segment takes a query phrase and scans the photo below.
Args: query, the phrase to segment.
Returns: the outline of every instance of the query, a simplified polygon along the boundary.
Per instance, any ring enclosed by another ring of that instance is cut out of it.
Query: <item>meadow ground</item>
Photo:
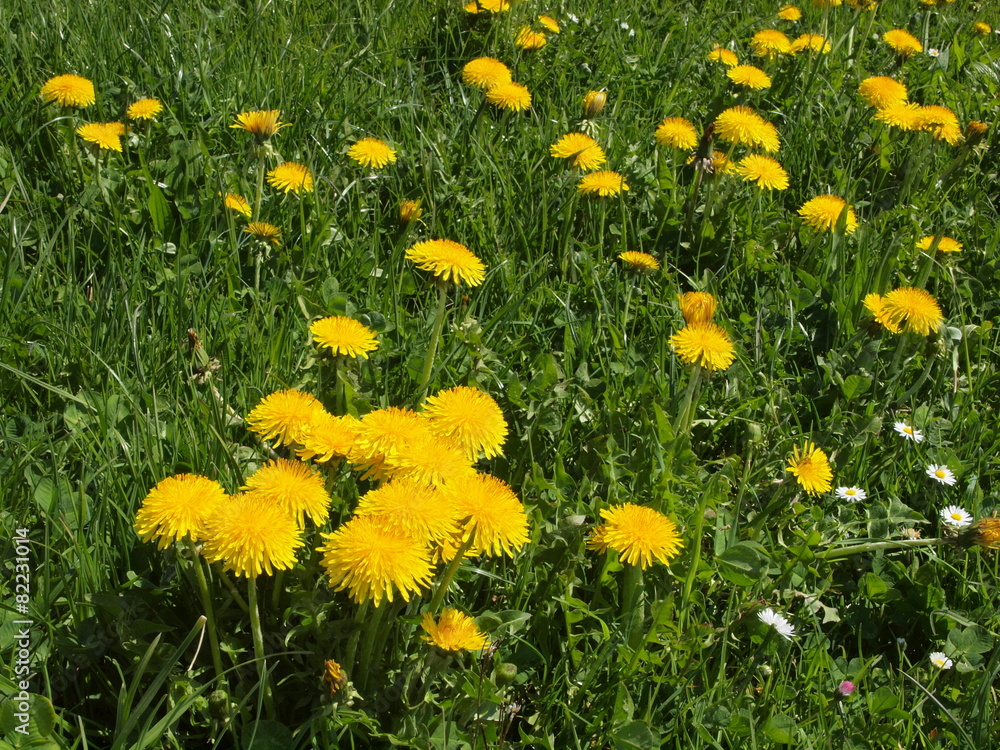
[[[997,477],[1000,362],[994,320],[998,314],[1000,6],[983,2],[741,2],[513,1],[288,0],[37,4],[5,0],[0,15],[0,414],[3,580],[0,748],[723,748],[1000,748]]]

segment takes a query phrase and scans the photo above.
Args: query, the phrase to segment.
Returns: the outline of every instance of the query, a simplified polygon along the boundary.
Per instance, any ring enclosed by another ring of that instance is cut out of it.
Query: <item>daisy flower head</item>
[[[225,570],[231,570],[238,576],[255,578],[264,573],[271,575],[274,570],[291,569],[295,563],[296,550],[303,545],[301,532],[292,515],[273,501],[254,492],[234,496],[220,506],[206,523],[207,532],[203,550],[204,558],[210,562],[223,561]]]
[[[225,207],[238,213],[242,214],[245,218],[250,218],[252,214],[252,210],[247,200],[241,195],[233,193],[227,193],[224,198],[224,203]]]
[[[839,487],[834,491],[837,497],[852,503],[858,502],[866,499],[867,495],[866,491],[857,487]]]
[[[582,104],[585,118],[593,118],[600,114],[603,110],[607,101],[607,92],[601,91],[591,90],[584,96]]]
[[[528,517],[520,500],[511,488],[500,479],[489,475],[473,473],[445,485],[439,489],[451,505],[456,518],[460,519],[463,540],[467,542],[471,538],[471,554],[493,556],[507,555],[511,557],[528,542]]]
[[[455,443],[474,461],[482,452],[487,459],[500,455],[508,432],[508,425],[499,404],[488,394],[476,388],[457,386],[428,397],[423,406],[423,412],[432,432]]]
[[[903,59],[909,58],[914,53],[919,53],[923,51],[922,44],[911,34],[907,31],[902,29],[893,29],[884,33],[882,37],[883,41],[887,44]]]
[[[130,105],[126,112],[128,118],[132,120],[151,120],[163,111],[163,106],[161,102],[154,98],[145,98],[137,101]]]
[[[881,109],[891,106],[905,103],[908,98],[908,92],[905,85],[889,77],[881,76],[873,76],[863,80],[858,88],[858,93],[866,102],[870,106]]]
[[[406,224],[419,220],[423,215],[423,211],[420,200],[405,200],[401,202],[399,212],[399,219],[401,223]]]
[[[679,117],[669,117],[664,119],[656,129],[654,134],[657,144],[681,150],[687,150],[695,148],[698,144],[698,134],[693,124],[685,118]]]
[[[941,512],[940,517],[942,521],[949,526],[956,528],[962,528],[972,525],[972,516],[964,509],[959,506],[951,505],[944,508]]]
[[[772,29],[765,29],[754,34],[750,41],[750,45],[756,55],[762,57],[773,57],[779,54],[790,54],[792,50],[791,42],[785,34],[778,30]]]
[[[757,613],[759,620],[766,625],[773,628],[778,634],[787,640],[791,640],[795,635],[795,627],[782,615],[777,613],[771,608],[766,608]]]
[[[279,228],[272,224],[265,222],[250,222],[244,229],[244,233],[252,235],[259,241],[274,247],[280,246],[281,233]]]
[[[732,50],[717,45],[714,49],[709,52],[707,57],[710,61],[719,62],[729,68],[739,65],[738,56]]]
[[[464,245],[447,239],[437,239],[417,243],[405,251],[405,257],[413,262],[422,270],[429,271],[444,282],[464,283],[472,287],[479,286],[485,279],[486,265]]]
[[[876,321],[892,333],[901,333],[902,329],[895,323],[891,320],[885,310],[885,302],[883,297],[877,293],[867,294],[863,301],[863,306],[872,313]]]
[[[578,193],[586,195],[596,195],[602,197],[613,196],[630,189],[624,180],[623,176],[612,170],[602,170],[585,175],[578,184]]]
[[[587,548],[602,552],[612,549],[617,552],[623,562],[645,569],[655,561],[665,564],[678,555],[683,546],[683,541],[674,522],[654,509],[630,503],[626,503],[615,507],[601,510],[600,514],[605,522],[597,528],[587,543]]]
[[[284,162],[267,173],[267,181],[269,185],[285,193],[294,191],[297,195],[301,192],[312,192],[314,188],[312,172],[304,165],[293,162]]]
[[[700,323],[707,323],[711,321],[717,308],[717,300],[712,294],[700,291],[693,291],[682,294],[677,297],[681,311],[685,321],[688,325]]]
[[[157,540],[158,549],[164,549],[174,542],[187,538],[196,543],[204,538],[206,521],[227,498],[227,494],[220,484],[203,476],[180,474],[161,480],[145,497],[136,516],[135,527],[140,539],[145,542]]]
[[[793,5],[784,5],[778,10],[778,15],[782,20],[793,21],[797,21],[801,19],[802,15],[801,10],[797,7]]]
[[[124,129],[121,123],[86,123],[76,128],[76,133],[84,140],[95,145],[101,150],[112,150],[120,153],[123,151],[121,139]]]
[[[86,107],[96,102],[94,84],[88,79],[72,74],[66,74],[53,77],[44,84],[40,91],[40,97],[45,102],[55,102],[64,107]]]
[[[834,232],[839,222],[841,215],[846,212],[844,234],[852,234],[858,228],[858,221],[852,207],[848,206],[845,200],[835,195],[825,194],[811,199],[802,205],[798,211],[799,216],[803,218],[805,223],[820,231]]]
[[[929,251],[932,245],[937,241],[937,250],[941,252],[951,253],[963,251],[963,245],[955,239],[945,236],[938,238],[934,236],[928,236],[921,239],[917,244],[917,248],[925,251]]]
[[[891,322],[902,330],[913,332],[922,335],[928,335],[937,330],[944,321],[942,310],[934,297],[923,289],[904,287],[891,291],[883,297],[883,313]]]
[[[550,155],[557,158],[569,159],[572,166],[585,170],[594,170],[601,166],[606,160],[606,156],[603,150],[593,138],[583,133],[571,133],[562,137],[550,147]]]
[[[777,160],[767,156],[752,154],[745,157],[738,165],[737,172],[742,176],[744,181],[755,182],[760,189],[773,190],[786,190],[789,185],[789,178],[787,172]]]
[[[903,438],[918,443],[922,442],[925,439],[922,433],[904,422],[894,422],[894,430]]]
[[[532,97],[526,86],[513,82],[495,84],[487,90],[486,98],[488,102],[499,108],[515,111],[523,111],[530,108]]]
[[[934,652],[930,654],[929,659],[932,665],[942,670],[947,670],[953,668],[953,661],[942,652]]]
[[[753,110],[745,106],[739,105],[727,109],[718,115],[715,121],[715,131],[721,140],[733,143],[758,147],[770,153],[778,152],[780,145],[780,141],[776,128]]]
[[[325,489],[324,478],[309,466],[301,462],[280,458],[273,461],[268,462],[245,480],[245,485],[241,490],[266,498],[290,514],[300,528],[304,526],[304,518],[307,514],[315,525],[320,526],[326,521],[332,499]]]
[[[496,85],[513,81],[510,69],[503,63],[493,58],[487,57],[481,57],[468,62],[462,69],[462,80],[468,84],[486,90]]]
[[[660,269],[660,262],[653,256],[647,253],[638,251],[625,251],[618,255],[619,259],[623,261],[627,270],[637,273],[642,273],[651,272]]]
[[[930,464],[926,470],[926,474],[931,478],[943,484],[950,486],[954,486],[957,481],[956,477],[947,465],[942,465]]]
[[[290,123],[280,123],[280,110],[264,110],[260,111],[250,111],[237,114],[235,123],[229,127],[237,129],[243,129],[251,133],[261,142],[267,141],[281,129]]]
[[[421,628],[427,633],[421,638],[437,648],[452,654],[467,650],[481,650],[488,645],[488,638],[478,627],[473,619],[467,615],[456,610],[446,608],[442,610],[437,623],[430,612],[426,612],[422,615]]]
[[[298,442],[301,429],[309,424],[315,415],[324,411],[321,403],[312,395],[293,389],[289,389],[273,393],[264,398],[246,417],[246,422],[249,429],[260,436],[264,440],[273,441],[276,446],[288,445]]]
[[[520,48],[527,51],[531,51],[539,49],[547,44],[547,39],[545,34],[532,30],[529,26],[522,26],[519,30],[515,38],[515,45]]]
[[[729,69],[726,73],[727,77],[738,85],[757,90],[762,90],[771,86],[771,79],[765,72],[754,66],[746,65],[738,65]]]
[[[361,357],[367,359],[368,353],[377,350],[378,344],[375,332],[357,320],[344,316],[332,316],[315,321],[310,327],[310,331],[316,344],[321,348],[328,348],[333,355],[343,355],[353,358]]]
[[[808,33],[800,35],[791,45],[791,51],[793,55],[803,51],[808,51],[826,54],[830,52],[832,47],[829,41],[822,35]]]
[[[546,15],[540,15],[538,18],[539,23],[549,31],[556,34],[560,33],[561,31],[558,21],[553,17]]]
[[[789,458],[786,470],[794,475],[798,483],[807,494],[817,495],[831,491],[833,474],[827,455],[813,443],[808,442],[800,450],[799,446],[793,446],[793,456]]]
[[[382,140],[371,137],[366,137],[355,142],[347,152],[348,157],[356,163],[363,166],[375,169],[380,169],[397,160],[397,152],[391,148]]]
[[[735,359],[734,347],[725,330],[718,325],[708,322],[700,322],[687,325],[669,339],[669,343],[680,359],[685,363],[698,365],[709,370],[726,370]]]

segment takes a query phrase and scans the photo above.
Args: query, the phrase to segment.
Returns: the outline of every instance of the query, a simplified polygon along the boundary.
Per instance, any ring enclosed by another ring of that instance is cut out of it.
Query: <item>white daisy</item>
[[[930,464],[926,471],[928,476],[952,487],[957,481],[954,475],[946,465],[938,465]]]
[[[953,661],[942,652],[932,652],[929,657],[932,664],[942,670],[951,669],[953,665]]]
[[[758,612],[758,618],[764,623],[774,628],[780,635],[789,640],[793,638],[795,629],[784,616],[776,613],[770,607]]]
[[[903,422],[894,422],[894,428],[898,434],[904,438],[911,440],[916,443],[921,443],[924,439],[924,434]]]
[[[958,506],[951,505],[942,510],[940,515],[943,522],[954,527],[959,528],[971,525],[972,517],[966,510]]]
[[[858,487],[839,487],[834,491],[837,497],[853,503],[866,499],[867,495],[865,491]]]
[[[940,51],[938,49],[934,48],[930,48],[927,50],[927,54],[931,57],[935,58],[939,56],[940,55]]]

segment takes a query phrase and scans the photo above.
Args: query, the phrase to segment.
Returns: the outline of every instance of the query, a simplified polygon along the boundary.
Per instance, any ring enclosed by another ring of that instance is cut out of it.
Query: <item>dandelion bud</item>
[[[968,123],[964,135],[966,142],[969,146],[973,146],[979,143],[985,135],[988,129],[988,125],[984,122],[973,120]]]
[[[584,117],[591,118],[598,116],[602,112],[607,100],[607,93],[604,91],[592,91],[587,92],[583,100]]]
[[[328,690],[331,697],[343,688],[347,681],[346,677],[340,665],[334,660],[326,660],[324,666],[323,683]]]
[[[208,699],[209,714],[213,720],[223,722],[227,722],[230,717],[230,703],[228,694],[223,690],[216,690],[209,694]]]
[[[518,671],[516,664],[504,662],[496,667],[494,679],[498,686],[502,687],[512,684],[517,675]]]
[[[420,219],[423,213],[419,200],[415,201],[407,200],[401,203],[399,213],[399,219],[402,224],[407,224]]]

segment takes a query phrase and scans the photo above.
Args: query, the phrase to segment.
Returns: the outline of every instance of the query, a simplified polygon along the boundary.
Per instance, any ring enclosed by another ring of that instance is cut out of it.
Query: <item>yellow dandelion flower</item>
[[[280,246],[281,233],[278,227],[266,222],[251,222],[245,227],[244,232],[252,235],[258,240],[275,247]]]
[[[40,91],[40,97],[45,102],[55,102],[64,107],[84,107],[94,104],[96,100],[94,85],[90,80],[71,74],[66,74],[53,77],[44,84]]]
[[[803,51],[809,51],[823,53],[825,54],[831,52],[832,46],[828,40],[821,35],[816,34],[804,33],[791,43],[791,54],[796,54]]]
[[[738,57],[734,51],[723,47],[717,46],[709,52],[707,57],[710,61],[719,62],[728,67],[733,67],[739,65]]]
[[[203,476],[180,474],[162,480],[147,494],[136,516],[135,527],[140,538],[145,542],[157,540],[158,549],[165,549],[174,542],[188,537],[193,543],[203,540],[205,536],[205,525],[208,519],[227,498],[226,492],[218,483]]]
[[[422,270],[429,271],[444,282],[464,283],[470,286],[479,286],[485,279],[485,264],[464,245],[450,240],[436,239],[417,243],[405,252],[405,257],[413,262]]]
[[[540,24],[551,32],[558,34],[561,30],[557,20],[550,16],[546,15],[541,15],[537,18]]]
[[[312,192],[314,188],[312,172],[304,165],[293,162],[284,162],[267,173],[267,180],[269,185],[286,193],[293,191],[297,194],[301,192]]]
[[[738,144],[742,144],[761,148],[770,153],[778,152],[780,145],[780,141],[776,128],[753,110],[748,107],[740,105],[729,108],[718,115],[715,121],[715,133],[723,140]]]
[[[613,196],[630,189],[624,180],[623,176],[616,172],[608,170],[603,170],[583,176],[578,185],[578,192],[582,194],[595,194],[601,197]]]
[[[908,98],[908,92],[905,85],[891,78],[882,76],[875,76],[864,79],[858,87],[858,92],[870,106],[880,109],[897,105],[904,104]]]
[[[78,127],[75,132],[83,139],[98,146],[102,150],[112,150],[121,153],[123,149],[121,142],[121,133],[117,127],[113,127],[117,123],[88,123]]]
[[[709,323],[713,319],[718,303],[714,296],[707,292],[691,291],[677,296],[680,308],[685,321],[688,325],[704,323]]]
[[[421,627],[428,635],[421,636],[423,640],[444,651],[451,653],[456,653],[467,650],[478,651],[488,646],[488,638],[478,627],[472,618],[458,611],[446,608],[442,611],[436,624],[431,612],[425,612],[422,616]]]
[[[231,570],[238,576],[255,578],[264,573],[271,575],[274,570],[290,569],[295,565],[295,551],[303,545],[300,530],[291,514],[272,501],[255,493],[235,495],[220,506],[206,523],[207,534],[202,553],[208,562],[223,561],[225,570]]]
[[[420,480],[412,478],[396,478],[366,493],[359,498],[355,513],[356,517],[377,516],[387,525],[429,544],[442,544],[459,533],[458,519],[452,506],[440,492]]]
[[[793,5],[784,5],[779,9],[778,14],[779,18],[789,21],[797,21],[801,19],[802,15],[801,10],[797,7]]]
[[[532,96],[526,86],[513,82],[496,84],[487,90],[486,98],[488,102],[500,108],[515,111],[522,111],[531,107]]]
[[[357,438],[353,449],[348,456],[348,461],[355,465],[356,470],[364,472],[362,479],[374,478],[380,480],[389,477],[384,464],[393,458],[400,447],[408,443],[424,441],[432,436],[429,424],[423,416],[409,409],[391,407],[373,411],[365,415],[357,425]]]
[[[878,4],[877,0],[847,0],[848,5],[853,8],[860,11],[871,11],[876,9]]]
[[[681,150],[689,150],[695,148],[698,144],[698,134],[693,124],[685,118],[679,117],[669,117],[664,119],[656,129],[654,134],[657,144]]]
[[[528,26],[522,26],[519,30],[515,38],[515,45],[518,47],[527,51],[531,51],[539,49],[547,44],[547,38],[543,33],[535,32]]]
[[[863,302],[864,307],[872,313],[876,321],[892,333],[899,333],[903,330],[891,320],[886,313],[885,308],[885,300],[880,294],[873,293],[866,295]]]
[[[368,353],[377,350],[378,344],[375,332],[357,320],[344,316],[331,316],[316,321],[309,327],[315,342],[321,348],[329,348],[333,355],[343,355],[353,358],[361,357],[367,359]]]
[[[704,170],[711,174],[722,175],[731,174],[735,174],[738,166],[721,151],[713,151],[711,159],[711,167]],[[695,163],[696,157],[693,153],[686,159],[686,164],[690,165]]]
[[[585,170],[595,170],[606,161],[606,155],[598,143],[591,137],[582,133],[571,133],[564,136],[550,147],[550,155],[557,158],[566,158],[571,160],[572,166]]]
[[[151,120],[163,111],[163,106],[161,102],[154,98],[147,98],[136,101],[129,106],[126,113],[128,118],[132,120]]]
[[[821,8],[827,8],[838,7],[842,4],[843,0],[813,0],[814,6]]]
[[[427,398],[423,405],[423,413],[433,433],[452,441],[466,452],[467,457],[474,460],[482,453],[488,458],[500,455],[508,433],[508,427],[501,408],[490,395],[476,388],[458,386],[440,392]]]
[[[786,470],[794,475],[799,485],[809,494],[816,495],[829,492],[832,486],[833,473],[826,454],[812,443],[808,441],[801,450],[797,445],[793,447],[793,456],[788,461],[788,466]]]
[[[252,216],[252,210],[247,200],[241,195],[233,193],[227,193],[224,198],[224,203],[225,207],[241,214],[248,218]]]
[[[405,601],[430,586],[431,566],[426,544],[417,538],[390,525],[381,516],[356,516],[330,534],[323,534],[324,544],[317,550],[323,554],[321,562],[329,577],[329,585],[337,590],[349,589],[350,596],[357,604],[371,600],[376,607],[384,600],[393,601],[397,593]]]
[[[962,535],[961,541],[968,546],[976,545],[988,549],[1000,549],[1000,518],[994,517],[981,518],[970,526]]]
[[[669,565],[670,560],[677,556],[683,547],[683,541],[674,522],[666,516],[654,509],[630,503],[600,510],[600,514],[605,522],[596,529],[587,543],[587,548],[601,552],[611,549],[618,553],[621,561],[644,569],[652,565],[654,561]]]
[[[376,169],[380,169],[397,160],[397,152],[391,148],[382,140],[371,137],[365,137],[356,142],[347,152],[348,157],[360,165]]]
[[[961,252],[963,249],[963,245],[955,239],[946,236],[942,236],[937,243],[937,250],[941,252],[951,253],[956,252]],[[922,250],[928,251],[935,242],[936,236],[926,236],[917,242],[917,247]]]
[[[472,460],[465,451],[453,442],[434,435],[418,441],[407,442],[397,448],[391,457],[387,457],[384,464],[384,470],[387,475],[394,478],[411,478],[424,484],[439,487],[473,473]]]
[[[582,104],[585,118],[593,118],[600,114],[603,110],[607,101],[607,93],[604,91],[599,91],[591,90],[584,96]]]
[[[923,125],[923,120],[921,116],[921,107],[917,104],[905,103],[892,104],[878,110],[876,114],[876,119],[892,127],[897,127],[906,131],[919,130]]]
[[[334,416],[323,410],[314,414],[299,432],[298,441],[302,447],[296,449],[296,454],[303,460],[311,459],[319,463],[324,463],[343,458],[354,452],[358,438],[359,420],[351,416]]]
[[[914,53],[921,53],[923,50],[922,44],[910,33],[902,29],[894,29],[884,33],[882,39],[902,58],[908,58]]]
[[[756,55],[763,57],[773,57],[778,54],[790,54],[792,50],[791,47],[791,42],[785,34],[780,31],[772,29],[765,29],[754,34],[750,41],[750,45]]]
[[[786,190],[789,185],[789,178],[787,173],[779,162],[770,157],[756,154],[750,154],[739,163],[737,170],[745,181],[756,182],[759,188],[763,189]]]
[[[977,34],[984,35],[988,35],[992,33],[991,27],[987,24],[980,21],[978,21],[973,24],[973,29]]]
[[[399,219],[401,223],[406,224],[419,220],[423,215],[423,211],[420,200],[405,200],[401,202],[399,212]]]
[[[957,118],[953,111],[946,107],[934,105],[920,107],[919,114],[921,125],[921,129],[931,133],[935,139],[943,140],[954,146],[959,144],[962,139],[962,131]]]
[[[237,129],[243,129],[251,133],[260,141],[267,141],[282,128],[290,124],[280,122],[280,110],[265,110],[261,111],[249,111],[236,114],[236,122],[229,127]]]
[[[483,12],[487,12],[494,14],[509,11],[510,7],[508,0],[474,0],[464,6],[465,11],[471,14],[477,14]]]
[[[528,542],[528,518],[523,506],[511,488],[504,481],[492,476],[475,473],[443,486],[439,489],[451,505],[456,516],[460,521],[464,541],[472,538],[471,554],[478,555],[498,556],[504,554],[511,556]]]
[[[653,256],[647,253],[638,251],[626,251],[619,254],[619,259],[623,261],[626,269],[638,273],[650,272],[660,269],[660,262]]]
[[[754,66],[746,65],[738,65],[728,70],[726,74],[732,81],[738,85],[757,90],[762,90],[771,86],[771,79],[765,72]]]
[[[323,682],[329,692],[331,698],[345,686],[347,682],[347,678],[340,664],[333,660],[325,660],[324,665]]]
[[[726,370],[735,359],[735,349],[726,331],[719,326],[709,322],[700,322],[687,325],[670,338],[669,342],[680,359],[685,363],[699,365],[709,370]]]
[[[852,208],[843,199],[834,195],[826,194],[810,199],[797,211],[805,223],[820,231],[833,232],[838,224],[841,214],[846,212],[845,234],[851,234],[858,228],[857,218]]]
[[[488,57],[481,57],[468,62],[462,69],[462,80],[466,83],[487,90],[495,85],[508,83],[512,81],[511,71],[507,66],[498,60]]]
[[[906,331],[927,335],[937,330],[944,321],[942,310],[934,297],[924,290],[910,287],[903,287],[890,292],[884,296],[884,314],[896,326]]]
[[[265,464],[245,480],[245,486],[240,490],[249,491],[274,503],[291,515],[295,520],[298,526],[303,527],[305,514],[318,526],[322,525],[327,519],[332,499],[326,490],[324,478],[314,470],[302,462],[280,458]]]
[[[264,398],[246,417],[246,422],[249,429],[260,436],[264,440],[274,441],[276,446],[289,445],[299,442],[299,434],[304,427],[309,424],[313,417],[323,410],[322,404],[312,395],[293,389],[273,393]]]

